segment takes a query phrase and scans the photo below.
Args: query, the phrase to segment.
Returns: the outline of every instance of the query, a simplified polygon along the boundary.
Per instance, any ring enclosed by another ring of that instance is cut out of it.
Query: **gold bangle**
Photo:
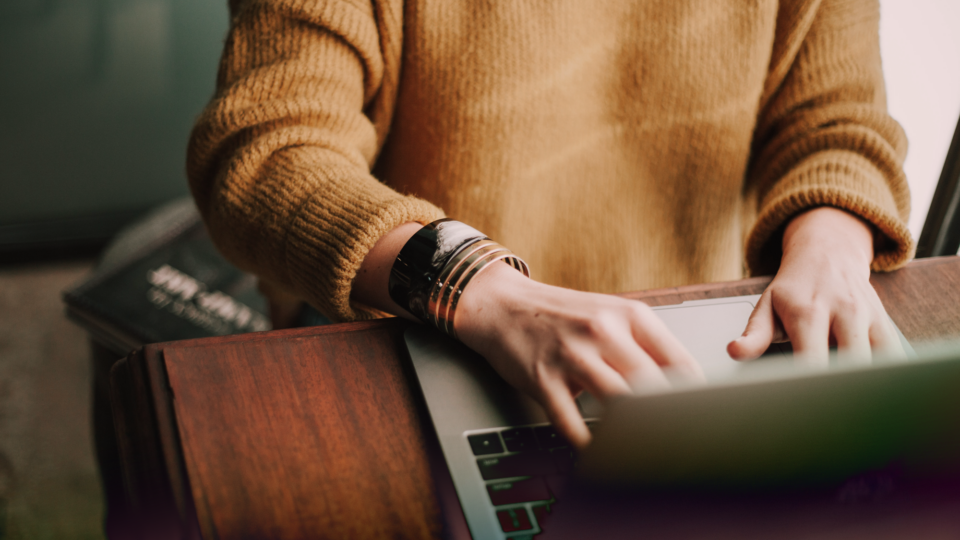
[[[509,256],[511,252],[506,248],[497,244],[493,244],[477,252],[471,257],[461,260],[451,277],[449,286],[445,290],[438,307],[444,311],[438,313],[438,320],[441,324],[441,329],[450,335],[455,337],[452,321],[456,309],[451,303],[453,298],[458,298],[462,290],[473,276],[482,268],[486,266],[492,260]]]
[[[464,260],[474,256],[482,250],[496,244],[488,240],[481,240],[469,246],[450,258],[442,269],[429,294],[426,313],[429,322],[440,330],[439,319],[440,301],[444,291],[448,288],[451,283],[451,277]]]
[[[455,323],[456,309],[463,291],[472,279],[492,262],[502,260],[529,278],[529,269],[527,264],[508,249],[494,242],[485,239],[474,244],[453,256],[444,267],[430,293],[427,310],[429,322],[452,337],[456,338]]]
[[[474,267],[468,274],[464,276],[462,283],[456,290],[450,300],[448,308],[449,315],[447,320],[448,334],[456,339],[455,324],[456,309],[462,294],[470,280],[492,263],[501,260],[522,273],[529,278],[529,271],[526,263],[507,249],[506,253],[500,253],[495,256],[487,258],[480,264]]]

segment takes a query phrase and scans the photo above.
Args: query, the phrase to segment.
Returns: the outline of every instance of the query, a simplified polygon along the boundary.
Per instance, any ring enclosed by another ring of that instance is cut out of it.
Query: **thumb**
[[[763,354],[778,335],[782,334],[775,317],[770,293],[765,292],[760,298],[747,323],[746,329],[740,337],[728,344],[727,351],[731,358],[742,361],[755,359]]]

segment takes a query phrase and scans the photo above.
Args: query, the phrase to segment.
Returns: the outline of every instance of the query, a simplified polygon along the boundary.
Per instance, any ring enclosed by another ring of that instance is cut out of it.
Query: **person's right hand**
[[[607,295],[570,290],[534,282],[505,264],[493,263],[470,282],[459,302],[455,323],[459,340],[487,359],[497,372],[515,387],[535,398],[544,408],[556,429],[576,446],[582,449],[590,440],[590,434],[579,412],[575,398],[583,389],[602,401],[614,396],[670,387],[664,370],[670,370],[672,376],[698,381],[704,380],[700,366],[646,304]]]

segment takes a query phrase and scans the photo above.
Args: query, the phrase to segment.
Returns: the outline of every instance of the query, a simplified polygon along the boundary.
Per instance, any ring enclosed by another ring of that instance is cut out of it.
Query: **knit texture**
[[[350,302],[350,286],[367,252],[383,234],[406,221],[429,222],[446,214],[478,228],[528,261],[536,280],[581,290],[616,292],[741,278],[745,272],[774,272],[779,264],[781,232],[792,216],[814,206],[829,205],[849,210],[873,225],[876,241],[875,271],[896,268],[912,256],[913,244],[906,224],[910,203],[902,166],[907,144],[902,129],[888,116],[879,55],[877,0],[688,0],[577,2],[488,2],[241,0],[231,2],[232,24],[222,60],[215,97],[198,120],[189,145],[188,172],[192,191],[215,241],[227,257],[341,321],[376,316],[376,312]]]

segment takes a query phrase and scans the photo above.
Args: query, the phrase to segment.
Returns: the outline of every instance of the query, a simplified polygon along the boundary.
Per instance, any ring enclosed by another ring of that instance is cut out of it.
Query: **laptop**
[[[733,361],[726,353],[726,345],[741,334],[760,295],[694,301],[652,308],[702,365],[708,384],[658,394],[630,397],[613,402],[607,411],[586,392],[577,400],[581,413],[594,433],[594,442],[578,457],[552,427],[540,405],[505,382],[484,359],[461,344],[427,327],[411,327],[404,336],[469,531],[474,539],[528,539],[543,531],[543,524],[553,513],[564,483],[574,474],[617,485],[753,485],[816,478],[816,473],[847,474],[913,451],[919,463],[960,456],[960,441],[943,441],[942,427],[952,425],[943,411],[960,411],[960,348],[919,358],[900,333],[901,342],[911,359],[862,366],[841,366],[814,371],[796,366],[789,361],[789,350],[774,346],[763,359],[748,364]],[[904,441],[919,441],[919,448],[904,448]],[[922,453],[932,446],[940,447],[932,456]],[[915,425],[928,426],[928,432],[916,433]],[[936,421],[917,424],[916,419],[925,417]]]

